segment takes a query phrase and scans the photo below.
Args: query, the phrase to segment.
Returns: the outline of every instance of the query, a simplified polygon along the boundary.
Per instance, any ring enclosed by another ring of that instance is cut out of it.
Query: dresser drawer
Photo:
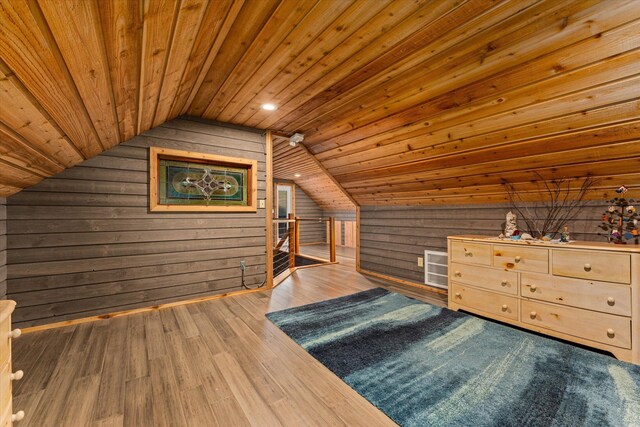
[[[489,314],[513,320],[518,320],[518,299],[513,297],[485,291],[461,284],[456,283],[452,283],[452,300],[456,303],[467,307],[476,309]]]
[[[626,316],[631,316],[631,288],[625,285],[579,279],[568,278],[532,273],[522,273],[521,278],[521,296],[528,298],[608,313]]]
[[[10,341],[9,334],[11,330],[11,319],[9,315],[2,320],[0,320],[0,364],[5,363],[3,362],[9,358]]]
[[[548,273],[549,253],[548,249],[527,247],[523,245],[494,245],[493,250],[493,266],[511,270],[526,271],[544,273]]]
[[[573,250],[554,250],[552,255],[553,261],[552,271],[554,275],[580,278],[603,281],[629,284],[631,280],[631,259],[629,254],[596,252]]]
[[[4,409],[6,406],[10,404],[11,398],[11,388],[10,373],[10,369],[8,361],[0,364],[0,408]]]
[[[480,266],[451,263],[452,280],[461,283],[496,291],[517,295],[518,291],[517,285],[518,281],[517,273]]]
[[[5,407],[0,406],[0,427],[8,427],[12,426],[11,418],[12,414],[12,409],[11,405],[7,404],[7,406]]]
[[[574,308],[526,300],[521,300],[522,322],[527,324],[598,342],[623,348],[631,348],[631,322],[629,318]]]
[[[454,262],[469,264],[491,265],[491,245],[487,244],[471,242],[453,241],[451,244],[451,260]]]

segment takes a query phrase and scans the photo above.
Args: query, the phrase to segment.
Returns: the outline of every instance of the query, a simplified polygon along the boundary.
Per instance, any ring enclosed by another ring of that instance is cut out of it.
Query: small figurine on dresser
[[[560,242],[567,243],[570,241],[570,235],[567,226],[564,226],[563,230],[561,233],[560,238]]]
[[[508,238],[511,238],[518,229],[517,226],[517,217],[513,212],[509,211],[506,216],[506,222],[505,227],[504,236]],[[516,233],[517,236],[520,233]]]

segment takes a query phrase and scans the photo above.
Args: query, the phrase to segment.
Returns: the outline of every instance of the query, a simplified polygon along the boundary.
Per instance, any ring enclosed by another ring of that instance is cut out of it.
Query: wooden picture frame
[[[149,156],[150,165],[149,170],[150,197],[149,210],[156,212],[174,212],[178,211],[189,212],[257,212],[257,161],[248,159],[201,153],[154,147],[150,147]],[[213,168],[232,169],[236,171],[235,173],[245,178],[242,184],[242,195],[231,203],[226,199],[211,200],[206,198],[202,192],[204,198],[198,199],[187,199],[187,204],[171,203],[166,196],[166,189],[160,189],[162,170],[166,166],[161,164],[163,160],[168,161],[193,163]],[[202,204],[197,203],[202,200]]]

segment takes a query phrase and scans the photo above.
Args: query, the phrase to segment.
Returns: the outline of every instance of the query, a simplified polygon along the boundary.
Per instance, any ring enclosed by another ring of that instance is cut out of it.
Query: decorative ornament
[[[182,183],[183,186],[197,188],[202,194],[206,200],[210,200],[214,192],[221,189],[224,193],[228,193],[233,186],[226,177],[222,179],[219,177],[212,175],[212,171],[204,168],[202,177],[198,180],[190,178],[186,178]]]
[[[633,240],[635,244],[639,244],[638,217],[638,210],[633,204],[637,200],[621,197],[616,197],[606,202],[610,204],[607,210],[602,216],[602,224],[598,227],[606,232],[598,234],[604,235],[610,242],[618,244],[625,244],[629,241]],[[616,190],[616,193],[623,194],[629,190],[623,185]]]
[[[566,225],[563,229],[563,231],[561,234],[560,241],[566,243],[567,243],[570,241],[570,237],[569,233],[568,228]]]

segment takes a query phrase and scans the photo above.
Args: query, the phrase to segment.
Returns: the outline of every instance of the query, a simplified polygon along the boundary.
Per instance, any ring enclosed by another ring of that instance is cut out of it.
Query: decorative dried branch
[[[576,217],[589,190],[597,182],[592,177],[588,177],[581,182],[583,183],[572,198],[572,180],[568,178],[555,179],[550,181],[545,180],[539,173],[534,172],[537,178],[536,183],[538,187],[538,192],[547,195],[543,201],[535,202],[528,202],[524,200],[520,192],[509,181],[503,181],[512,207],[518,214],[518,218],[526,224],[527,232],[534,237],[540,238],[548,234],[554,236],[562,230],[564,226]]]

